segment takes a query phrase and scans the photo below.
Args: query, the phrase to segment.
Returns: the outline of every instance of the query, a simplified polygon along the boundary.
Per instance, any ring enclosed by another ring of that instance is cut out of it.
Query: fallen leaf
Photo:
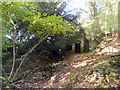
[[[37,73],[40,74],[40,72]]]

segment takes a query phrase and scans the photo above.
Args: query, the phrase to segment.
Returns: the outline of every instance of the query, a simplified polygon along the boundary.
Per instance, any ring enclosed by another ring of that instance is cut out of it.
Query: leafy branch
[[[21,60],[22,59],[22,60],[17,70],[17,69],[13,78],[15,78],[22,64],[25,59],[43,40],[46,39],[49,34],[50,33],[46,34],[46,36],[44,37],[36,45],[32,47],[31,50],[28,51],[27,53],[25,53],[24,55],[22,55],[22,57],[19,60]],[[23,57],[24,57],[24,58]],[[22,58],[23,58],[23,59]]]

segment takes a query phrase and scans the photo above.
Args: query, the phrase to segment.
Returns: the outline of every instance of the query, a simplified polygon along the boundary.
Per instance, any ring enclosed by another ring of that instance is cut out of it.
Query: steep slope
[[[64,60],[60,61],[51,61],[51,63],[48,63],[48,59],[47,58],[38,62],[34,62],[30,64],[27,64],[29,68],[26,70],[25,71],[23,76],[21,76],[21,79],[12,83],[13,86],[17,88],[26,88],[30,87],[35,88],[75,88],[98,88],[119,87],[120,85],[120,70],[119,66],[113,66],[109,63],[111,59],[112,58],[110,57],[118,54],[118,44],[120,44],[118,38],[118,34],[115,34],[112,40],[110,39],[112,38],[104,38],[100,45],[99,45],[95,51],[87,53],[79,54],[73,54],[65,57]],[[26,60],[26,61],[21,69],[24,70],[24,66],[25,68],[27,62],[31,60]],[[110,48],[113,47],[113,49]],[[33,57],[32,59],[34,59]]]

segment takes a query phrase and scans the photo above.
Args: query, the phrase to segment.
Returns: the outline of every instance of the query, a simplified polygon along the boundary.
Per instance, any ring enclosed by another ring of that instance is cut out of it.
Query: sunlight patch
[[[55,80],[56,75],[51,77],[51,81]]]
[[[61,62],[57,63],[53,63],[52,66],[55,66],[61,63]]]
[[[86,60],[81,63],[78,63],[78,65],[73,65],[73,67],[78,68],[76,67],[86,66],[87,64],[87,62],[91,62],[91,60]],[[92,59],[95,60],[97,59]]]
[[[65,76],[70,75],[70,72],[69,72],[65,74]]]
[[[85,61],[83,62],[82,63],[77,65],[73,65],[73,67],[78,68],[76,67],[86,66],[87,64]]]
[[[116,45],[120,45],[120,43],[116,43]]]
[[[94,71],[93,76],[90,80],[90,82],[92,82],[96,80],[97,76],[97,75]]]
[[[118,50],[120,53],[120,47],[119,45]]]
[[[108,61],[102,61],[104,62],[100,62],[94,65],[93,68],[99,65],[107,62]]]
[[[89,63],[89,65],[93,64],[91,63],[93,62]]]
[[[53,76],[52,76],[50,80],[48,81],[50,81],[49,84],[48,84],[42,88],[47,88],[51,85],[53,85],[53,81],[55,80],[56,75],[55,75]]]
[[[64,79],[68,78],[66,77],[63,78],[59,81],[63,83],[67,81]]]
[[[69,74],[70,76],[70,72],[69,72],[65,74],[60,81],[60,82],[65,83],[66,82],[65,78],[66,79]]]
[[[119,49],[113,48],[113,46],[111,46],[104,48],[102,51],[97,53],[98,54],[100,54],[106,52],[112,52],[113,50],[114,53],[119,51],[117,50]]]

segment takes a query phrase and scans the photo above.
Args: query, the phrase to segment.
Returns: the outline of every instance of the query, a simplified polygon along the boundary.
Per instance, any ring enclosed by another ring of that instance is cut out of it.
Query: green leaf
[[[47,13],[43,13],[43,16],[47,16]]]

